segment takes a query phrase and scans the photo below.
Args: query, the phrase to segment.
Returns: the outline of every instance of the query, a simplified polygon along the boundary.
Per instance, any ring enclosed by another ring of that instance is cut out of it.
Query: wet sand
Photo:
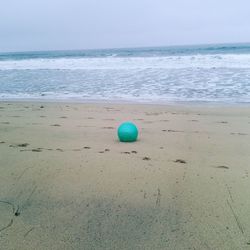
[[[164,249],[250,249],[250,182],[249,178],[250,164],[250,107],[221,107],[140,105],[49,103],[12,102],[1,102],[0,107],[0,249]],[[135,143],[119,143],[116,136],[116,128],[122,121],[133,120],[138,126],[140,131],[139,140]]]

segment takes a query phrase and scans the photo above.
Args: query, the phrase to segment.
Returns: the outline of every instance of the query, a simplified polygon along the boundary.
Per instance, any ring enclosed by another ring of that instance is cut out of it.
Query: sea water
[[[59,100],[88,101],[113,101],[161,103],[176,102],[208,102],[231,103],[250,103],[250,44],[228,44],[223,45],[184,46],[149,48],[114,49],[92,50],[64,51],[0,53],[0,100],[16,99]]]

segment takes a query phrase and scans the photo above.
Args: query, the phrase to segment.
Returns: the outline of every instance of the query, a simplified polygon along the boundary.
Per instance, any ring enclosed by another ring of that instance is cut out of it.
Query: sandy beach
[[[250,107],[237,107],[166,105],[95,104],[9,102],[0,102],[0,249],[16,249],[139,249],[250,249],[250,200],[249,196],[250,184],[249,178],[250,164]],[[139,140],[134,143],[120,143],[117,139],[116,130],[120,123],[127,120],[135,122],[139,129]]]

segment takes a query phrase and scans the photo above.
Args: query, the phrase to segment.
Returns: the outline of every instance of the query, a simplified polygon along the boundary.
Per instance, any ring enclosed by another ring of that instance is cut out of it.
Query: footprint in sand
[[[224,165],[219,165],[221,166],[217,166],[214,168],[225,169],[229,169],[229,167]]]
[[[109,152],[111,150],[109,149],[105,149],[104,151],[100,151],[97,153],[102,153]]]
[[[122,154],[130,154],[130,152],[126,151],[122,152],[120,153]]]
[[[187,162],[185,160],[181,159],[177,159],[173,162],[177,163],[186,164]]]
[[[42,152],[42,149],[40,148],[35,148],[37,149],[33,149],[30,151],[35,152]]]
[[[229,123],[226,121],[219,121],[216,123],[227,124]]]
[[[13,148],[20,147],[26,147],[30,144],[26,143],[22,143],[18,144],[12,144],[8,146],[11,147],[15,147]]]

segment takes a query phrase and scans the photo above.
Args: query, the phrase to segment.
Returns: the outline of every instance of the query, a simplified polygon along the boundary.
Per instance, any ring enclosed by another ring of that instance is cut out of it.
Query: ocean
[[[221,44],[219,45],[185,46],[120,49],[85,50],[67,51],[22,52],[14,53],[0,53],[0,100],[18,100],[22,99],[33,100],[63,100],[84,102],[93,101],[135,102],[142,103],[200,102],[209,103],[250,103],[250,44]]]

